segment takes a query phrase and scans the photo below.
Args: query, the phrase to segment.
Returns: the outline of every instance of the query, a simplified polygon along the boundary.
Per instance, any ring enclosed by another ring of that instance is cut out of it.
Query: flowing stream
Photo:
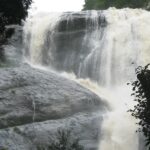
[[[114,8],[103,11],[68,12],[64,13],[41,13],[28,17],[24,27],[24,60],[35,66],[44,67],[48,69],[54,70],[72,80],[74,80],[99,95],[105,97],[106,100],[110,107],[105,117],[102,128],[102,135],[99,146],[99,150],[139,150],[139,141],[138,134],[135,132],[137,128],[134,118],[126,111],[134,106],[133,98],[131,96],[131,91],[130,86],[126,86],[127,82],[133,81],[135,77],[135,68],[139,65],[146,65],[150,59],[150,44],[149,40],[150,34],[150,13],[144,10],[138,9],[124,9],[118,10]]]

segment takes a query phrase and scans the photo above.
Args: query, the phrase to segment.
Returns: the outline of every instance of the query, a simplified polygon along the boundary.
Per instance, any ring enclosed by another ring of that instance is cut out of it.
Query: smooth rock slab
[[[52,140],[56,139],[57,131],[60,130],[67,131],[71,131],[71,138],[74,139],[78,138],[79,139],[79,143],[85,147],[85,150],[97,150],[99,142],[100,132],[100,125],[102,121],[102,116],[100,112],[96,112],[98,113],[90,113],[92,114],[86,113],[79,113],[70,117],[63,119],[46,121],[37,123],[26,124],[26,125],[9,128],[0,130],[0,146],[6,148],[10,150],[36,150],[38,146],[45,146],[50,144]]]
[[[0,135],[0,146],[5,146],[11,150],[18,150],[22,149],[26,150],[36,148],[36,145],[43,139],[42,143],[46,143],[49,138],[52,134],[52,132],[56,133],[59,128],[63,128],[67,130],[72,127],[73,123],[78,125],[74,129],[78,136],[76,137],[82,138],[81,143],[84,143],[89,140],[92,141],[92,134],[95,134],[95,129],[98,135],[98,130],[100,126],[100,122],[102,121],[102,116],[106,108],[106,104],[95,94],[73,81],[67,79],[56,74],[57,73],[48,72],[32,68],[27,65],[24,65],[18,68],[10,68],[0,69],[0,126],[1,130]],[[16,126],[18,126],[20,133],[16,132]],[[92,125],[92,122],[95,122],[95,125]],[[81,135],[81,130],[84,131]]]

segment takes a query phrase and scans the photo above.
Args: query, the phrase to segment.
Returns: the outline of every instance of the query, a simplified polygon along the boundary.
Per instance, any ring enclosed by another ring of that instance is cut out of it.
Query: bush
[[[59,130],[57,133],[56,140],[53,140],[50,145],[46,146],[47,147],[43,146],[40,146],[36,149],[41,150],[84,150],[82,146],[79,145],[79,140],[77,139],[72,140],[71,137],[71,132],[69,131]]]
[[[139,129],[138,131],[143,133],[145,137],[146,146],[150,149],[150,70],[148,68],[150,64],[146,65],[148,66],[143,67],[139,66],[136,70],[137,80],[132,83],[133,89],[132,97],[133,95],[134,97],[134,99],[137,103],[137,105],[133,107],[135,108],[128,111],[132,113],[130,114],[135,117],[135,118],[139,120],[137,124],[139,125]]]

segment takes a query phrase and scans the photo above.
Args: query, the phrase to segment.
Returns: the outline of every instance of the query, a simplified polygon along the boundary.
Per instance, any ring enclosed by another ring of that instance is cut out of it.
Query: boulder
[[[32,68],[27,65],[22,66],[17,68],[6,68],[0,69],[0,136],[0,146],[5,147],[11,150],[25,150],[36,149],[38,144],[45,144],[51,141],[51,138],[56,135],[59,128],[66,130],[70,130],[74,133],[73,135],[79,138],[82,145],[89,147],[98,146],[94,143],[98,140],[99,134],[100,123],[101,123],[107,106],[103,100],[89,90],[83,87],[75,82],[62,77],[55,73],[36,69]]]

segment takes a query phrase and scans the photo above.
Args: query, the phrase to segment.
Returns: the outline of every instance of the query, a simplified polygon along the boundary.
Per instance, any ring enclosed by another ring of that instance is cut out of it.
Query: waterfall
[[[37,14],[28,18],[24,27],[24,57],[26,61],[33,65],[45,67],[48,69],[52,69],[60,73],[66,72],[68,78],[72,79],[101,96],[103,95],[107,100],[111,108],[108,112],[104,121],[102,129],[102,135],[99,148],[101,150],[138,150],[138,134],[134,132],[136,129],[135,120],[127,112],[134,104],[131,95],[130,87],[125,86],[127,82],[135,79],[135,68],[139,65],[146,65],[150,59],[150,41],[149,43],[150,31],[149,27],[150,21],[150,13],[141,9],[128,9],[128,8],[119,10],[111,7],[110,9],[102,11],[92,11],[74,12]],[[75,76],[71,76],[70,74],[74,74]]]

